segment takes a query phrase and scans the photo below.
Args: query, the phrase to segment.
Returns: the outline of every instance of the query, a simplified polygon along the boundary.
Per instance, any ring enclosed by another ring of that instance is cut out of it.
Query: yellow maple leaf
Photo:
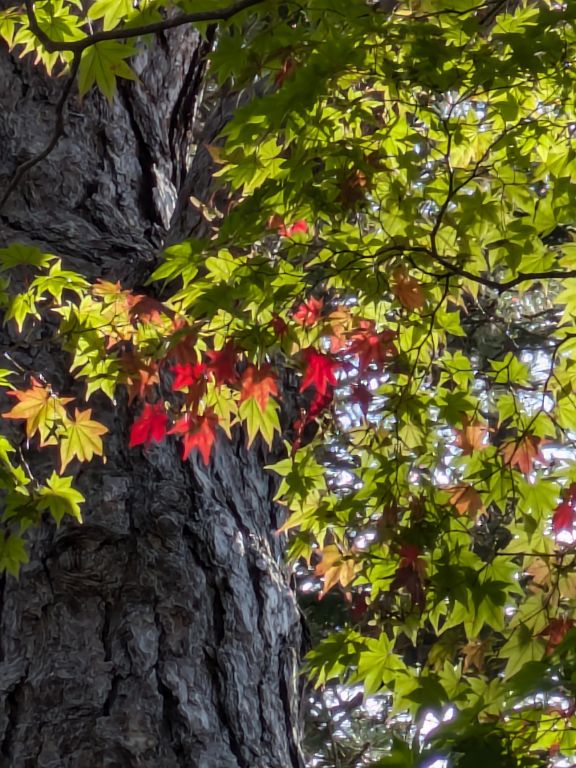
[[[68,416],[64,407],[67,403],[72,402],[73,398],[60,398],[53,394],[50,387],[43,385],[36,379],[32,377],[32,387],[27,390],[16,390],[8,392],[9,396],[17,398],[19,401],[9,412],[2,414],[3,418],[10,419],[22,419],[26,421],[26,434],[29,440],[38,432],[40,436],[40,446],[53,445],[58,443],[57,434],[65,425],[68,420]]]
[[[91,408],[84,411],[75,410],[75,419],[67,422],[60,444],[61,472],[63,472],[71,460],[75,457],[82,461],[89,461],[96,455],[103,456],[103,446],[101,436],[107,433],[108,429],[101,423],[91,419]]]

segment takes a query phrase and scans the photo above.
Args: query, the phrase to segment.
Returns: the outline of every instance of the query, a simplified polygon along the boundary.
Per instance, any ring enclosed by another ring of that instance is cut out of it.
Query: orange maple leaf
[[[456,433],[456,446],[462,450],[464,455],[470,455],[475,451],[483,449],[486,445],[485,439],[489,432],[488,427],[480,422],[469,423],[466,418],[463,418],[463,428],[454,430]]]
[[[345,556],[336,545],[332,544],[326,546],[322,551],[322,559],[317,565],[314,572],[315,575],[323,577],[323,586],[319,596],[320,600],[331,589],[339,583],[343,587],[348,586],[352,581],[358,568],[358,565],[353,558]]]
[[[502,447],[502,453],[505,463],[512,467],[516,466],[519,470],[525,474],[529,474],[532,470],[534,461],[544,462],[544,458],[540,452],[540,448],[544,443],[543,439],[533,435],[527,434],[516,440],[512,439],[504,443]]]
[[[403,267],[399,267],[394,271],[391,289],[394,295],[405,308],[412,310],[416,310],[422,308],[425,303],[425,296],[419,283],[414,277],[410,276],[407,270]]]
[[[266,411],[270,395],[278,396],[278,392],[277,379],[270,365],[265,365],[259,368],[253,365],[248,365],[241,377],[240,403],[253,397],[262,413]]]
[[[348,337],[348,333],[351,329],[352,323],[352,316],[346,308],[340,307],[330,313],[327,319],[327,325],[331,332],[330,341],[330,350],[331,354],[335,354],[347,345]]]
[[[128,403],[130,404],[137,397],[144,398],[150,388],[159,383],[159,378],[158,363],[152,360],[147,363],[140,356],[133,352],[128,352],[121,357],[120,362],[122,368],[125,374],[125,382],[128,393]]]
[[[450,502],[456,509],[460,515],[466,515],[475,520],[479,515],[486,510],[480,495],[472,486],[466,484],[462,484],[447,488],[448,491],[451,492]]]
[[[216,437],[216,427],[218,423],[218,418],[212,409],[207,409],[203,416],[196,416],[188,412],[169,430],[168,434],[175,434],[182,435],[183,439],[182,459],[186,460],[193,449],[197,448],[203,460],[205,465],[208,465],[211,453]]]

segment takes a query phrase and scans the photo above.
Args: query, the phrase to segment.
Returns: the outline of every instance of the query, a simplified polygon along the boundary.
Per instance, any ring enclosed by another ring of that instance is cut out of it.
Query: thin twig
[[[76,41],[60,42],[51,39],[40,27],[35,16],[33,0],[25,0],[26,11],[30,29],[43,45],[48,52],[56,52],[69,51],[77,53],[81,53],[89,47],[103,41],[134,38],[156,33],[197,22],[207,22],[226,21],[243,11],[262,3],[264,0],[240,0],[224,9],[183,14],[162,21],[136,27],[122,28],[98,32]]]

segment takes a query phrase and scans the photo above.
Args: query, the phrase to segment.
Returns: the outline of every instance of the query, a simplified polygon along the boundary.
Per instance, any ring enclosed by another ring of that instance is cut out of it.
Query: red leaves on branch
[[[277,337],[280,338],[285,335],[288,331],[289,327],[285,320],[277,314],[275,312],[270,322],[270,326],[274,332]]]
[[[183,443],[182,457],[185,461],[193,449],[197,449],[203,459],[205,466],[209,464],[210,456],[216,437],[216,429],[218,422],[218,418],[211,409],[207,409],[204,415],[200,416],[196,416],[190,413],[185,413],[168,432],[168,434],[182,435]]]
[[[374,323],[368,323],[367,327],[363,328],[352,335],[352,343],[347,352],[358,356],[359,362],[359,374],[365,373],[370,364],[375,364],[378,369],[382,370],[384,364],[397,355],[397,350],[393,340],[397,337],[394,331],[386,330],[377,333],[374,329]]]
[[[228,341],[221,350],[210,350],[206,352],[208,359],[207,368],[213,375],[216,384],[235,383],[238,379],[238,375],[236,369],[237,351],[232,341]]]
[[[143,443],[147,448],[153,442],[161,442],[166,434],[167,424],[168,419],[163,402],[158,402],[154,404],[145,403],[142,414],[135,420],[131,428],[129,444],[129,447],[134,447]]]
[[[253,365],[248,365],[241,377],[240,385],[241,383],[240,402],[253,398],[256,402],[262,414],[266,409],[270,395],[278,396],[277,378],[273,372],[270,365],[265,365],[259,368]]]
[[[563,529],[572,532],[574,524],[576,520],[576,484],[573,483],[563,494],[562,500],[557,507],[553,515],[552,522],[552,527],[555,534],[559,534]]]
[[[310,347],[303,351],[303,355],[306,366],[300,389],[301,392],[313,385],[320,395],[326,395],[330,387],[336,386],[336,380],[335,371],[341,365],[330,355],[319,352],[315,349]]]
[[[322,299],[317,299],[311,296],[307,301],[299,305],[293,316],[294,321],[305,327],[310,327],[315,325],[321,315],[324,303]]]
[[[573,506],[569,501],[562,501],[558,506],[554,512],[552,520],[552,527],[555,534],[557,534],[563,530],[572,531],[575,517],[575,514]]]

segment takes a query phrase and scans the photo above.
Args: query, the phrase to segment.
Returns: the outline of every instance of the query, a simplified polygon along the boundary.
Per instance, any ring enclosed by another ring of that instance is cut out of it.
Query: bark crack
[[[217,662],[207,653],[204,654],[206,667],[212,680],[212,687],[214,694],[214,703],[216,714],[224,732],[226,732],[231,752],[235,757],[238,764],[238,768],[252,768],[251,764],[244,758],[242,747],[234,731],[229,719],[223,695],[225,684],[222,673]]]
[[[286,648],[281,648],[278,657],[279,687],[279,692],[282,704],[285,720],[286,734],[291,763],[292,768],[303,768],[303,762],[301,753],[294,735],[293,714],[291,703],[293,697],[289,689],[287,677],[290,673],[290,665],[287,665],[285,660]]]
[[[164,226],[161,215],[157,208],[154,196],[154,189],[156,185],[156,180],[154,172],[154,158],[137,119],[133,105],[130,92],[127,85],[118,81],[118,92],[125,108],[136,143],[136,155],[141,171],[141,178],[139,194],[139,200],[141,211],[151,224],[156,224],[164,230]]]
[[[28,664],[25,671],[8,693],[4,700],[6,711],[6,727],[0,748],[0,755],[12,762],[14,744],[18,727],[18,717],[22,688],[28,672]],[[13,765],[10,761],[7,766]]]
[[[195,48],[181,86],[170,115],[168,134],[170,152],[173,162],[172,181],[178,191],[185,180],[187,170],[187,149],[190,143],[189,139],[194,129],[194,119],[198,104],[202,96],[207,58],[213,47],[216,35],[216,25],[210,25],[207,29],[205,40]]]

